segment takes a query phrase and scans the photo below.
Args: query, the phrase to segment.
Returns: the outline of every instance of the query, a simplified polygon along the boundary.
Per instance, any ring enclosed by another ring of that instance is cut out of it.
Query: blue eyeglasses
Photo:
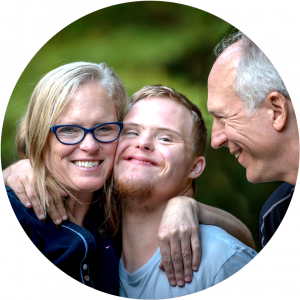
[[[73,145],[81,142],[85,137],[87,133],[91,133],[96,141],[103,143],[109,143],[115,141],[120,135],[121,131],[123,128],[123,122],[112,122],[110,123],[106,123],[100,124],[92,128],[88,129],[80,126],[74,125],[60,125],[52,126],[50,129],[55,135],[58,141],[63,144],[69,145]]]

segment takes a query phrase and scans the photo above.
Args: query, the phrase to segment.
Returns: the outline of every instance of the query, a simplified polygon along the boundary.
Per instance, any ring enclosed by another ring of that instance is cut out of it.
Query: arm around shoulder
[[[255,250],[255,244],[251,233],[249,229],[238,219],[229,213],[220,209],[198,202],[198,206],[199,208],[198,213],[199,223],[207,225],[214,225],[220,227],[228,233],[236,238],[246,245],[250,247]]]

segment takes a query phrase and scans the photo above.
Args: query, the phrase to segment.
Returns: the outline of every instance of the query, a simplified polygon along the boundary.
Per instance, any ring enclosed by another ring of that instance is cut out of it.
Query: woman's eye
[[[77,131],[78,131],[78,129],[71,126],[65,126],[60,128],[59,128],[58,132],[61,133],[73,133]]]

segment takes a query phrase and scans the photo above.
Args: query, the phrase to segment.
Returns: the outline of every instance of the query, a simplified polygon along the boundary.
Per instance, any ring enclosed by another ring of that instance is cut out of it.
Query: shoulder
[[[278,187],[268,199],[263,206],[262,210],[261,211],[261,215],[267,214],[270,209],[274,209],[277,206],[283,203],[289,203],[293,195],[294,189],[296,187],[288,183],[284,183]]]
[[[293,195],[294,190],[294,186],[288,183],[284,183],[280,185],[268,199],[263,206],[260,215],[259,223],[260,245],[262,249],[265,246],[274,234],[281,223],[289,206],[291,200]]]
[[[207,282],[207,287],[218,283],[229,277],[241,269],[257,255],[256,251],[245,245],[222,229],[218,227],[210,225],[200,225],[201,255],[200,271],[199,276],[202,278],[205,274]]]
[[[201,263],[204,261],[211,261],[213,258],[216,269],[219,266],[223,266],[229,259],[233,259],[237,265],[241,267],[246,264],[257,255],[256,251],[249,247],[244,244],[240,241],[235,238],[222,229],[218,227],[210,225],[200,225],[200,236],[202,257],[201,258]]]
[[[21,203],[19,199],[11,188],[6,186],[6,191],[11,205],[13,210],[16,215],[18,219],[21,224],[25,221],[27,220],[28,213],[28,209]]]
[[[17,200],[18,202],[19,200],[15,193],[14,192],[10,187],[6,186],[5,186],[7,194],[10,200],[15,201]]]
[[[235,251],[238,249],[247,249],[245,250],[251,249],[240,241],[229,234],[226,231],[219,227],[211,225],[206,225],[200,224],[199,229],[200,227],[200,234],[201,244],[203,241],[203,247],[209,247],[209,246],[207,242],[208,240],[211,245],[216,244],[221,244],[227,247],[233,251]]]

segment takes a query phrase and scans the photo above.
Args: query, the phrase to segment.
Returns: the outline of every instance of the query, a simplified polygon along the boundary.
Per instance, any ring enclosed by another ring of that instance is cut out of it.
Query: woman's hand
[[[24,159],[6,168],[3,172],[3,176],[5,184],[11,188],[15,193],[20,200],[22,204],[28,208],[32,207],[37,217],[41,220],[45,220],[45,215],[43,210],[38,200],[34,190],[33,171],[30,163],[28,159]],[[48,194],[49,207],[47,209],[49,215],[55,224],[60,224],[64,220],[68,218],[63,202],[55,203],[50,195]],[[65,192],[62,190],[62,195],[67,196]]]
[[[162,217],[158,232],[158,240],[160,247],[162,259],[159,267],[165,270],[167,276],[170,284],[173,285],[184,286],[185,282],[190,282],[192,279],[192,272],[198,270],[200,262],[201,253],[199,233],[199,221],[198,217],[199,213],[199,207],[196,200],[183,196],[178,196],[168,201],[167,206]]]

